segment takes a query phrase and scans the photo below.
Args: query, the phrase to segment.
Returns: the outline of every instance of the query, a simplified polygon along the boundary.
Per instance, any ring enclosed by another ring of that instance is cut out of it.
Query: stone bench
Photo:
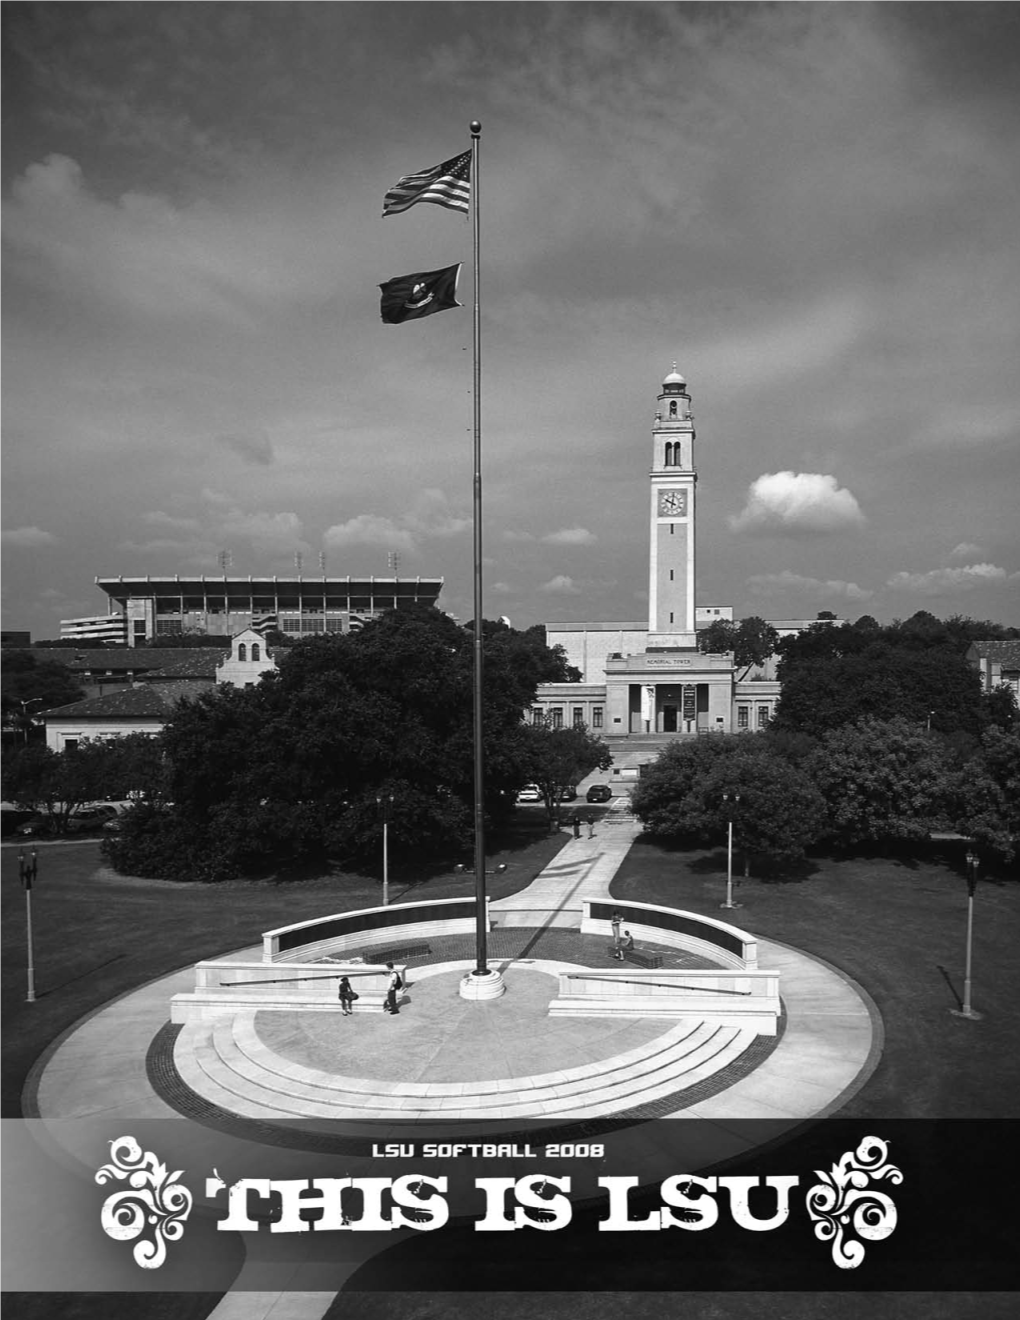
[[[662,967],[663,960],[661,955],[654,953],[647,953],[633,948],[622,950],[622,959],[648,969],[657,969]]]

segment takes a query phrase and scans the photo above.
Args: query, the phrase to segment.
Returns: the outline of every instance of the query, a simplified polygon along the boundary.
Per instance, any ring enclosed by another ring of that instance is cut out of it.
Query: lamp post
[[[984,1015],[974,1010],[971,1005],[972,934],[973,930],[973,910],[979,863],[979,857],[972,850],[968,850],[965,859],[967,867],[968,903],[964,988],[963,1008],[950,1010],[953,1015],[967,1019],[980,1020]]]
[[[38,870],[37,851],[34,848],[26,859],[24,851],[19,851],[19,876],[25,892],[26,902],[27,964],[27,989],[26,1002],[32,1003],[36,1001],[34,981],[34,953],[31,902],[31,889]]]
[[[26,747],[29,741],[29,732],[31,723],[27,715],[27,710],[31,705],[42,703],[43,698],[35,698],[27,700],[18,700],[21,707],[23,728]]]
[[[733,817],[740,800],[740,793],[722,793],[723,803],[728,803],[732,797],[733,808],[727,808],[728,822],[727,863],[727,892],[726,901],[719,906],[724,909],[735,909],[743,906],[738,903],[734,903],[732,897],[732,868],[733,846]]]
[[[927,716],[927,732],[930,733],[931,731],[931,722],[935,712],[930,709]]]
[[[394,800],[393,794],[377,796],[376,800],[382,814],[383,831],[382,836],[383,888],[383,906],[387,906],[389,901],[388,884],[388,829],[390,809]]]

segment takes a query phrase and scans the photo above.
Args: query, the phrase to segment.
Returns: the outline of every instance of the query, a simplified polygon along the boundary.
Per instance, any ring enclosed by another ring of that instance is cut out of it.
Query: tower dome
[[[672,370],[665,378],[663,382],[664,386],[675,385],[686,386],[685,378],[677,371],[677,362],[674,362]]]

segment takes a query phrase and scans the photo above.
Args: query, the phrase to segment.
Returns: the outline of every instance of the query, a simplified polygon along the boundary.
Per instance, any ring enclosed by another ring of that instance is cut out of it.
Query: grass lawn
[[[973,946],[973,1007],[985,1015],[979,1023],[951,1016],[963,996],[967,895],[961,856],[935,853],[927,860],[882,855],[812,859],[804,878],[788,882],[741,881],[733,893],[742,910],[728,914],[719,910],[725,896],[726,850],[685,850],[638,839],[611,886],[613,897],[662,904],[732,921],[760,937],[785,943],[819,956],[854,979],[876,1002],[885,1024],[885,1048],[875,1073],[839,1115],[848,1118],[1014,1118],[1020,1116],[1020,956],[1020,882],[982,877],[976,892]]]
[[[98,841],[38,845],[38,878],[31,896],[34,934],[36,1003],[26,1003],[25,897],[18,880],[18,845],[0,848],[2,935],[3,1074],[1,1116],[20,1117],[20,1096],[30,1068],[46,1047],[85,1014],[142,984],[194,962],[260,943],[263,932],[286,924],[382,903],[379,877],[338,871],[282,881],[228,882],[213,885],[185,884],[120,877],[103,864]],[[488,877],[487,890],[492,899],[514,893],[527,886],[569,838],[566,833],[550,835],[542,808],[518,812],[514,827],[490,841],[489,861],[493,867],[506,862],[506,872]],[[390,869],[390,901],[396,903],[469,896],[474,892],[473,874],[431,873],[423,880],[424,868],[396,862]],[[472,864],[469,856],[453,860]]]

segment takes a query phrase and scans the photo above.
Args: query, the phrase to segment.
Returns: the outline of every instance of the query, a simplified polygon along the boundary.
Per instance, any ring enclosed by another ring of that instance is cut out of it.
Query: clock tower
[[[696,476],[693,461],[694,422],[687,385],[675,365],[662,384],[652,432],[653,446],[650,488],[649,648],[687,649],[696,647],[695,624],[695,518]]]

